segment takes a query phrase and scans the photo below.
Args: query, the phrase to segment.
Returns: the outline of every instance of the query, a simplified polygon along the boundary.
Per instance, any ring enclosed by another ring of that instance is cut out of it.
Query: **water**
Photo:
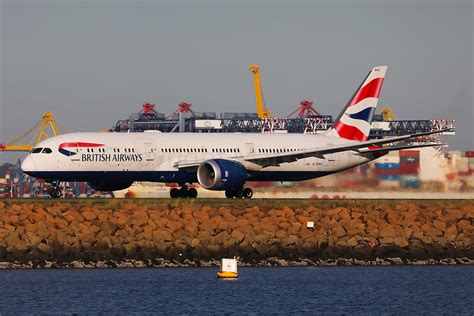
[[[382,314],[431,313],[474,314],[474,266],[373,266],[369,267],[312,267],[290,268],[239,268],[239,280],[218,280],[216,276],[217,268],[138,269],[0,270],[0,313],[54,313],[58,314],[87,313],[127,314],[160,313],[175,314],[244,313],[248,314],[267,313],[313,313]]]

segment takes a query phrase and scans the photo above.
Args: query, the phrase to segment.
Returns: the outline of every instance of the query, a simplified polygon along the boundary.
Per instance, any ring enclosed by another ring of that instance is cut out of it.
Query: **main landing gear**
[[[229,189],[225,191],[225,194],[226,198],[243,198],[250,199],[253,195],[253,190],[250,188],[242,188],[238,189]]]
[[[50,187],[48,190],[48,194],[49,194],[51,198],[61,198],[63,195],[63,193],[60,186],[60,181],[56,180],[53,180]]]
[[[175,188],[171,189],[170,193],[170,197],[173,198],[196,198],[198,194],[197,190],[194,188],[188,188],[186,184],[184,184],[180,183],[181,188]]]

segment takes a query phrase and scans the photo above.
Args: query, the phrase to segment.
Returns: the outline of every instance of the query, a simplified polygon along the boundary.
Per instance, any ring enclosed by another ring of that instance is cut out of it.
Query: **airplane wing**
[[[293,162],[303,158],[314,157],[324,159],[324,155],[346,151],[356,151],[356,153],[364,154],[387,151],[432,146],[439,146],[444,144],[415,145],[395,146],[386,147],[373,149],[369,149],[370,146],[388,144],[425,136],[451,131],[454,129],[443,129],[435,131],[392,137],[381,139],[375,139],[362,142],[352,142],[331,146],[275,154],[258,154],[248,158],[241,156],[225,158],[227,159],[241,162],[245,165],[249,163],[256,165],[260,168],[272,166],[277,166],[283,163]],[[173,163],[173,166],[179,169],[193,169],[199,166],[204,161],[200,160],[188,161],[177,161]]]
[[[280,153],[275,155],[260,157],[254,157],[244,160],[256,164],[262,167],[277,166],[282,163],[293,162],[300,159],[311,157],[324,158],[324,155],[351,150],[360,153],[374,152],[375,149],[369,150],[368,147],[378,145],[388,144],[425,136],[451,131],[453,129],[443,129],[434,131],[386,138],[382,139],[375,139],[362,142],[353,142],[337,145],[311,149],[309,149],[297,152],[285,153]],[[396,146],[381,148],[377,151],[388,151],[402,149],[407,146],[400,146],[395,149]],[[408,148],[426,147],[426,145],[421,145],[415,146],[407,147]],[[443,144],[431,144],[431,146],[438,146]]]
[[[441,143],[432,143],[428,144],[410,145],[396,146],[392,146],[376,148],[372,149],[368,148],[360,149],[357,151],[361,154],[369,154],[379,152],[386,152],[398,150],[412,149],[426,147],[435,147],[444,146],[447,144]]]

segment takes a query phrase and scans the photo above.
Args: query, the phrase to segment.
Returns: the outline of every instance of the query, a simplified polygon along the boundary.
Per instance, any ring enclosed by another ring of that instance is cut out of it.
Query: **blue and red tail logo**
[[[91,143],[83,142],[70,142],[68,143],[63,143],[59,145],[58,150],[60,153],[66,156],[72,156],[77,154],[78,153],[64,148],[92,148],[104,146],[104,144]]]
[[[370,126],[380,95],[387,67],[388,66],[380,66],[372,69],[372,70],[366,78],[361,86],[350,100],[343,112],[335,123],[333,130],[336,132],[339,137],[351,140],[362,141],[367,141],[370,131]]]

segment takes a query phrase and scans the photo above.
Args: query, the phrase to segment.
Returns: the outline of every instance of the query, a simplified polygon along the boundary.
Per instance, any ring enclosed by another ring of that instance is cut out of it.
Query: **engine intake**
[[[132,185],[133,181],[102,181],[98,180],[100,181],[92,181],[88,182],[89,187],[97,191],[114,191],[126,189]]]
[[[200,185],[205,188],[211,190],[224,190],[234,188],[241,188],[246,181],[248,176],[247,171],[240,163],[223,159],[215,159],[202,162],[197,169],[197,178]]]

